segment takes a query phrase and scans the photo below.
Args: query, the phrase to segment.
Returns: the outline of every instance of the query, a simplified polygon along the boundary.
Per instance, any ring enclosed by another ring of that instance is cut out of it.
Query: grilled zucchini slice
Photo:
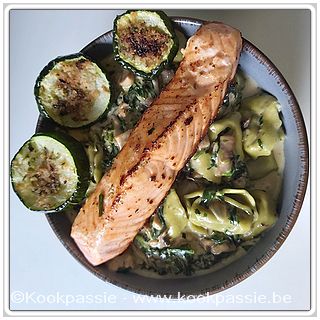
[[[129,11],[117,17],[114,22],[114,33],[113,42],[115,58],[121,64],[135,73],[140,76],[147,77],[154,77],[169,63],[173,60],[178,50],[178,39],[172,26],[170,19],[161,11],[152,11],[139,10],[135,11]]]
[[[37,103],[41,114],[48,118],[50,118],[58,124],[65,127],[76,128],[87,126],[92,124],[106,115],[109,108],[111,97],[111,91],[109,82],[106,76],[97,64],[80,53],[56,58],[50,62],[41,72],[36,81],[34,92]]]
[[[25,206],[31,210],[37,211],[56,212],[60,211],[69,206],[79,203],[84,197],[89,184],[89,162],[85,151],[81,144],[76,140],[68,135],[56,132],[49,133],[40,133],[33,136],[22,146],[13,159],[11,163],[11,179],[14,190]]]

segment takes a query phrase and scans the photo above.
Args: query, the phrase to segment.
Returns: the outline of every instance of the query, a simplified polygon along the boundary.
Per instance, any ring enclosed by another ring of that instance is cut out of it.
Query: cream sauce
[[[248,75],[244,73],[245,83],[245,85],[242,92],[242,99],[255,95],[261,92],[261,90],[258,85],[257,83],[253,78]]]

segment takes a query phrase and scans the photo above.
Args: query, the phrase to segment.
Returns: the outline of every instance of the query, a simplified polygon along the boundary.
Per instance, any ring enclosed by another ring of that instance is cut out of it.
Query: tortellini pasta
[[[222,119],[215,122],[210,126],[209,135],[211,143],[207,149],[203,149],[199,151],[191,158],[190,162],[191,168],[207,180],[217,184],[221,183],[221,177],[230,177],[234,170],[235,162],[244,159],[244,155],[242,147],[242,133],[240,124],[241,116],[239,112],[235,112],[230,115],[225,117]]]
[[[214,194],[213,198],[205,203],[206,196],[194,193],[185,197],[190,222],[197,226],[214,231],[227,232],[230,234],[244,234],[249,232],[252,224],[257,218],[257,213],[254,200],[250,194],[246,190],[240,189],[222,189]]]
[[[179,236],[186,225],[187,225],[188,221],[185,210],[181,203],[179,198],[175,190],[171,189],[164,202],[163,211],[163,217],[165,221],[166,225],[168,229],[168,234],[171,238],[175,238]]]
[[[198,235],[199,236],[210,236],[210,232],[205,228],[192,223],[191,220],[190,222],[189,220],[187,225],[189,230],[193,233]]]
[[[209,129],[209,137],[211,141],[215,141],[218,137],[218,135],[226,129],[228,128],[231,129],[235,138],[235,154],[239,155],[241,161],[244,157],[242,145],[242,133],[240,124],[241,118],[241,114],[238,112],[234,112],[229,115],[217,121],[213,122]]]
[[[212,165],[212,154],[204,150],[200,150],[195,156],[191,158],[190,162],[191,168],[195,170],[196,172],[209,181],[213,182],[214,183],[220,183],[221,181],[221,176],[217,176],[216,173],[216,167]]]
[[[266,93],[244,99],[241,106],[242,119],[247,125],[246,129],[243,132],[243,148],[251,157],[256,158],[262,156],[269,156],[273,150],[274,146],[282,137],[283,133],[281,127],[282,123],[279,117],[279,102],[272,96]]]
[[[254,190],[251,192],[254,197],[256,201],[257,208],[259,213],[257,218],[252,227],[251,234],[247,236],[253,237],[258,235],[267,229],[271,228],[275,223],[277,219],[276,206],[276,202],[269,196],[267,192],[260,190]]]
[[[242,189],[223,189],[216,191],[212,191],[200,190],[184,196],[189,219],[189,229],[199,234],[207,235],[213,232],[219,232],[226,233],[230,235],[240,235],[245,238],[249,238],[257,235],[266,229],[272,226],[276,220],[275,203],[268,197],[266,192],[259,190],[255,190],[250,193],[246,190]]]

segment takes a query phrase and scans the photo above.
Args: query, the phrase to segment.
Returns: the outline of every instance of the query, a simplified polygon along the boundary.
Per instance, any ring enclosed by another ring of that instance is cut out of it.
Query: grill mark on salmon
[[[122,253],[130,244],[139,230],[158,206],[170,189],[178,173],[194,153],[217,113],[225,94],[227,86],[235,75],[242,44],[240,32],[226,25],[219,23],[208,23],[199,28],[195,35],[190,38],[185,49],[185,56],[171,81],[158,97],[146,111],[130,135],[126,144],[115,159],[110,171],[105,174],[97,186],[95,191],[89,196],[76,218],[72,226],[71,235],[82,252],[92,265],[99,265]],[[103,194],[103,214],[99,216],[99,197]]]

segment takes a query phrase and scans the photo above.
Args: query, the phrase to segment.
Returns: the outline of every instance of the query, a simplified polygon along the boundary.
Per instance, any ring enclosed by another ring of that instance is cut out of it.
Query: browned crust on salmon
[[[236,70],[242,43],[240,32],[226,25],[211,23],[200,28],[194,36],[189,39],[185,52],[185,56],[172,80],[144,114],[130,136],[126,144],[116,158],[110,171],[104,175],[93,194],[89,197],[76,218],[73,225],[71,235],[88,260],[94,265],[100,264],[123,252],[130,244],[139,230],[165,197],[179,172],[197,149],[199,143],[206,133],[210,124],[213,120],[223,99],[228,83],[234,77]],[[98,206],[99,198],[103,194],[103,215],[99,214]]]

